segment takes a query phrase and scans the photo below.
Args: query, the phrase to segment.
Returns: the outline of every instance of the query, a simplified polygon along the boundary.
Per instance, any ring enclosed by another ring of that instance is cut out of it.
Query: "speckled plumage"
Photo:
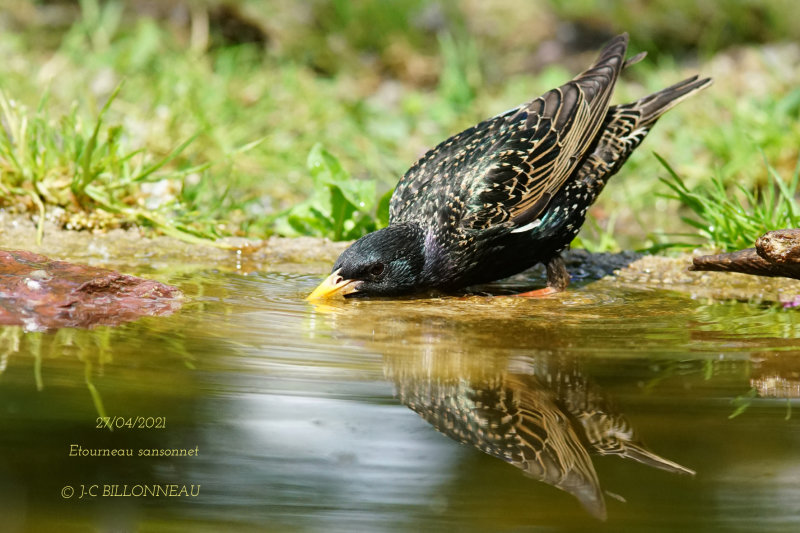
[[[691,78],[630,104],[609,107],[608,103],[620,71],[644,57],[641,53],[626,62],[627,34],[616,37],[605,47],[592,67],[569,82],[527,103],[489,119],[450,138],[425,154],[400,180],[390,202],[390,227],[365,237],[341,255],[333,269],[344,280],[359,280],[351,295],[404,293],[428,289],[453,290],[506,277],[541,262],[548,265],[548,284],[566,286],[568,278],[559,254],[579,232],[587,211],[607,181],[618,170],[664,112],[689,95],[707,86],[711,80]],[[406,259],[416,255],[416,269],[374,268],[384,277],[367,275],[370,267],[378,263],[391,267],[388,258],[371,253],[373,248],[382,246],[387,238],[401,243],[393,255]]]
[[[574,361],[548,357],[551,366],[527,368],[530,373],[508,372],[481,379],[439,379],[399,374],[393,376],[400,400],[443,434],[461,443],[472,445],[487,454],[505,461],[534,478],[574,495],[588,511],[598,518],[605,518],[605,500],[590,454],[617,456],[638,461],[648,466],[680,474],[695,474],[691,470],[652,452],[643,445],[625,415],[615,410],[603,392],[593,383],[581,374]]]
[[[535,376],[507,374],[501,377],[475,382],[461,380],[456,382],[421,382],[417,380],[398,383],[398,391],[401,401],[444,434],[461,443],[472,445],[487,454],[505,461],[520,469],[533,478],[575,495],[591,513],[601,518],[605,518],[605,505],[598,478],[581,434],[575,432],[581,428],[572,422],[571,416],[558,406],[556,397]]]

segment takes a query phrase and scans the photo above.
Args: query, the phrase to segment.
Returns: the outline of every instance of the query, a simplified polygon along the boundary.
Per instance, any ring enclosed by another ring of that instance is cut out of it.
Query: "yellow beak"
[[[339,274],[339,269],[326,278],[305,300],[329,299],[339,295],[343,296],[358,291],[358,280],[350,280],[342,278]]]

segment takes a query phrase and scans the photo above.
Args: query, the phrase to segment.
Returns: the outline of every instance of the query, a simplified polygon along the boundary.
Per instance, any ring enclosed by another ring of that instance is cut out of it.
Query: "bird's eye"
[[[385,263],[375,263],[369,267],[368,273],[371,277],[376,278],[380,276],[384,272],[385,268]]]

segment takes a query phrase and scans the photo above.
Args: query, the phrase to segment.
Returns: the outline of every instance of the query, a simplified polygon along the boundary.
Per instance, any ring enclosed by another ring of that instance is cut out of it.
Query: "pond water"
[[[315,306],[302,299],[320,281],[320,274],[264,272],[247,275],[210,271],[186,273],[143,272],[181,288],[188,297],[182,309],[170,317],[147,318],[115,328],[26,333],[16,326],[0,329],[0,531],[516,531],[800,531],[800,409],[800,323],[797,311],[769,305],[701,302],[675,292],[622,289],[604,281],[574,285],[565,295],[539,300],[481,296],[398,300],[342,301]],[[130,451],[134,456],[94,456],[104,450]]]

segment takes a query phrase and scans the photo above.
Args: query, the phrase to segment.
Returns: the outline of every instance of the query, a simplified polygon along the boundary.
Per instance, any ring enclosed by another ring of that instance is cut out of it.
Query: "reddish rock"
[[[28,330],[42,330],[65,327],[90,328],[97,325],[115,325],[135,320],[143,316],[168,315],[179,309],[182,303],[182,293],[176,288],[157,282],[119,273],[111,270],[49,259],[44,256],[21,250],[8,251],[0,250],[0,325],[22,325]]]

